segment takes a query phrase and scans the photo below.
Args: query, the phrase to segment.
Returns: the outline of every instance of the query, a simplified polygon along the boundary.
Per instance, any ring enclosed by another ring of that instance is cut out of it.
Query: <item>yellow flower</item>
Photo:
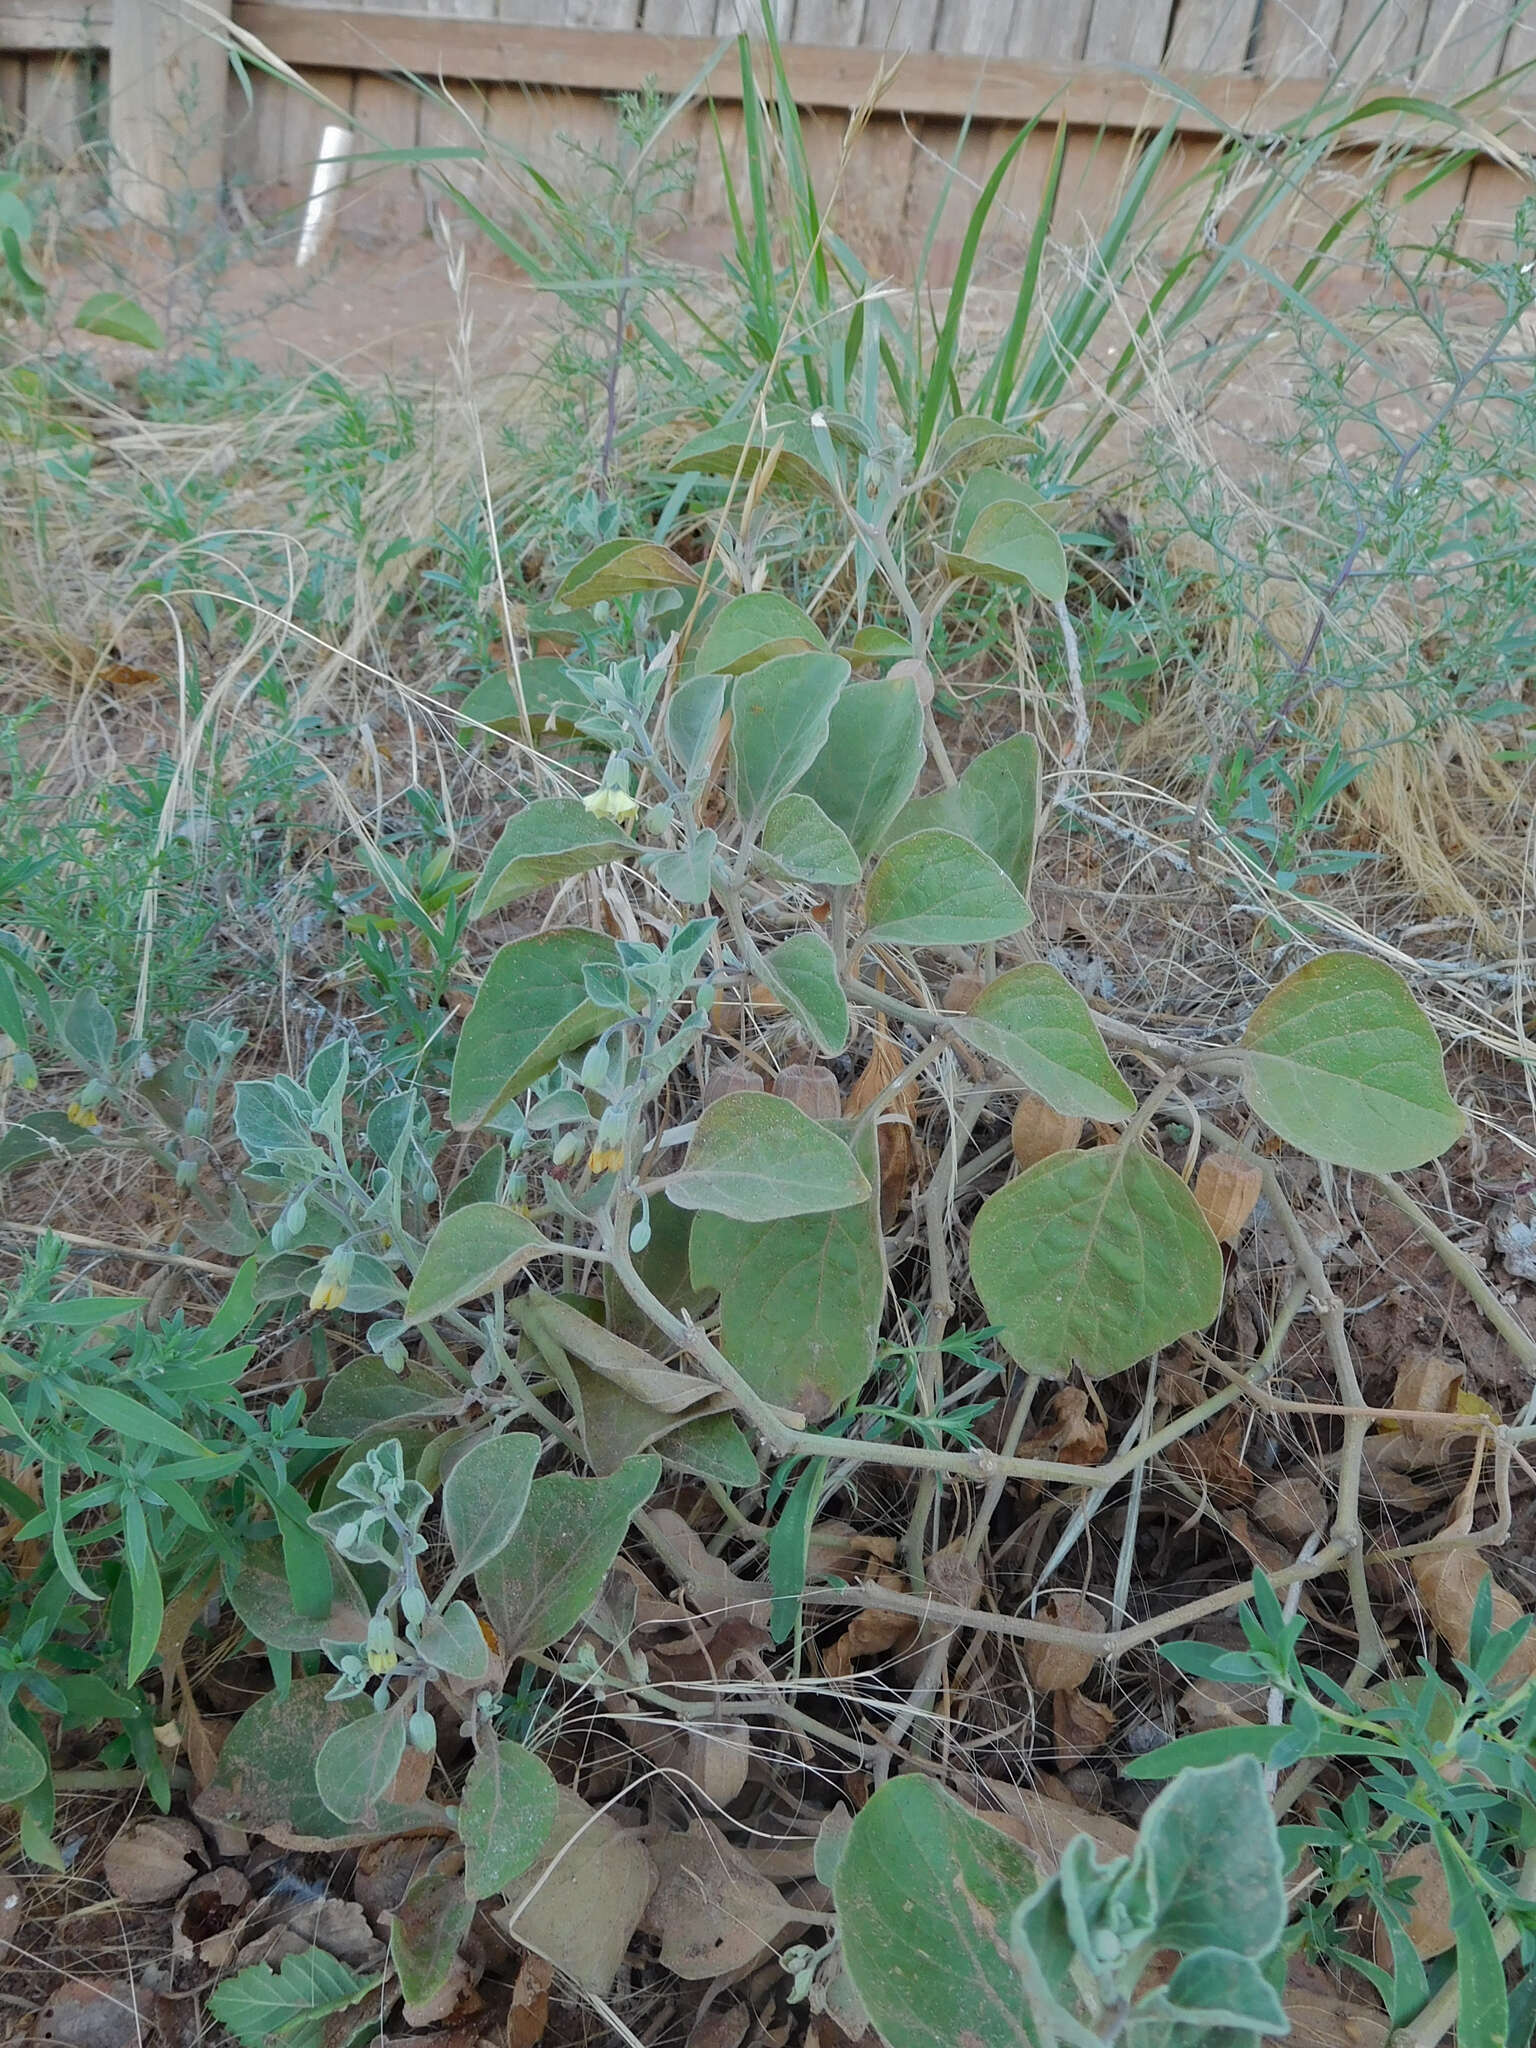
[[[78,1101],[73,1101],[67,1106],[66,1115],[70,1124],[82,1129],[92,1129],[99,1126],[99,1118],[94,1109],[87,1107]]]
[[[588,1170],[594,1176],[613,1170],[622,1169],[624,1162],[624,1151],[622,1147],[599,1147],[594,1148],[589,1155]]]
[[[318,1278],[309,1298],[309,1310],[316,1313],[343,1306],[348,1293],[355,1257],[350,1247],[343,1246],[330,1254],[321,1267]]]
[[[392,1646],[388,1648],[371,1648],[367,1651],[366,1660],[370,1673],[377,1677],[386,1676],[395,1669],[399,1661],[398,1654]]]
[[[599,818],[621,824],[626,823],[637,815],[639,808],[636,798],[626,790],[609,786],[602,786],[586,795],[582,800],[584,808],[591,814]]]

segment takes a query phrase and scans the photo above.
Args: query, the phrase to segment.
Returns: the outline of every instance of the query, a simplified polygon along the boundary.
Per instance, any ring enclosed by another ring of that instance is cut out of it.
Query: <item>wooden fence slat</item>
[[[1079,63],[1086,43],[1092,0],[1018,0],[1007,48],[1009,56],[1065,67]]]
[[[864,47],[894,54],[906,51],[927,52],[933,48],[939,13],[939,0],[866,0],[864,23],[860,41]]]
[[[864,0],[797,0],[790,38],[797,42],[839,47],[858,47],[864,40]]]
[[[1509,0],[1430,0],[1415,64],[1415,89],[1429,96],[1454,97],[1521,60],[1510,55],[1507,47],[1518,39],[1530,41],[1524,56],[1536,56],[1536,40],[1519,21],[1512,24]]]
[[[1014,0],[957,0],[947,0],[939,15],[935,35],[935,48],[947,54],[993,57],[1005,50],[1013,14]]]
[[[1406,79],[1413,66],[1424,24],[1427,0],[1345,0],[1334,44],[1334,56],[1339,76],[1354,80],[1371,78]]]
[[[1173,0],[1137,0],[1135,7],[1125,7],[1116,0],[1095,0],[1083,53],[1088,64],[1124,64],[1155,67],[1162,61]]]
[[[1250,42],[1256,26],[1257,0],[1178,0],[1162,62],[1171,67],[1211,73],[1237,73],[1246,69]]]
[[[1343,9],[1343,0],[1264,0],[1259,18],[1255,69],[1264,77],[1274,80],[1321,78],[1332,75],[1333,53]]]
[[[111,33],[111,91],[108,115],[113,198],[128,214],[159,224],[178,218],[189,208],[208,209],[215,203],[223,174],[227,55],[209,22],[228,18],[229,0],[114,0]]]

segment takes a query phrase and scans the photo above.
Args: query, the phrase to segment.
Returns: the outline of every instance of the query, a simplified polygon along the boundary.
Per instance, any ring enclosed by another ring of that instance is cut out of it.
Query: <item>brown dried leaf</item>
[[[1071,1692],[1085,1684],[1099,1659],[1095,1650],[1063,1644],[1027,1642],[1022,1647],[1022,1660],[1031,1685],[1041,1692]],[[1105,1625],[1104,1615],[1092,1600],[1076,1592],[1063,1592],[1051,1596],[1038,1611],[1038,1619],[1054,1626],[1085,1632],[1101,1633]]]
[[[1405,1930],[1411,1945],[1422,1960],[1429,1960],[1453,1947],[1456,1939],[1451,1926],[1451,1901],[1439,1855],[1431,1843],[1416,1843],[1394,1858],[1384,1873],[1388,1879],[1417,1879],[1407,1911]],[[1393,1967],[1390,1937],[1383,1919],[1372,1912],[1370,1919],[1372,1951],[1378,1966],[1390,1973]]]
[[[531,1954],[524,1957],[514,1987],[506,2019],[506,2048],[536,2048],[549,2025],[549,1991],[553,1978],[553,1967],[543,1958]]]
[[[831,1679],[838,1680],[850,1677],[855,1660],[883,1655],[908,1646],[919,1630],[920,1624],[915,1617],[870,1608],[858,1611],[846,1629],[821,1655],[824,1674]],[[871,1584],[904,1593],[909,1590],[908,1583],[902,1574],[882,1571],[872,1575]]]
[[[702,1981],[744,1968],[757,1961],[793,1916],[781,1894],[746,1862],[711,1823],[695,1817],[686,1832],[667,1835],[654,1845],[659,1880],[646,1915],[646,1925],[661,1937],[661,1965],[687,1981]]]
[[[129,2048],[142,2041],[150,2017],[140,2004],[134,1987],[126,1977],[90,1977],[72,1979],[60,1985],[41,2014],[40,2036],[62,2048]]]
[[[1213,1498],[1225,1502],[1247,1500],[1255,1492],[1255,1479],[1240,1454],[1247,1421],[1244,1413],[1234,1408],[1222,1416],[1217,1422],[1170,1445],[1165,1455],[1170,1466],[1208,1491]]]
[[[418,1835],[392,1837],[367,1845],[359,1853],[351,1887],[354,1900],[362,1909],[377,1934],[382,1916],[398,1909],[412,1880],[431,1862],[442,1846],[438,1839]]]
[[[912,1127],[918,1100],[917,1086],[910,1082],[891,1099],[881,1113],[877,1131],[882,1225],[889,1231],[899,1214],[916,1177],[917,1156]],[[848,1118],[857,1118],[899,1077],[905,1064],[904,1055],[880,1019],[877,1023],[869,1057],[850,1089],[845,1110]]]
[[[1263,1723],[1267,1713],[1267,1691],[1264,1687],[1248,1686],[1203,1678],[1191,1684],[1180,1699],[1178,1712],[1190,1732],[1205,1732],[1212,1729]]]
[[[103,1875],[114,1896],[132,1905],[158,1904],[178,1895],[208,1859],[203,1837],[196,1825],[176,1817],[139,1822],[124,1829],[107,1848],[103,1863]]]
[[[644,1844],[619,1824],[611,1810],[598,1813],[570,1789],[561,1786],[556,1819],[540,1858],[508,1895],[508,1904],[494,1916],[500,1930],[521,1946],[539,1954],[583,1989],[606,1997],[617,1975],[656,1881],[653,1866]]]
[[[1113,1710],[1078,1691],[1057,1690],[1051,1695],[1053,1728],[1058,1751],[1065,1756],[1083,1759],[1105,1746],[1113,1736],[1117,1723]]]
[[[1329,1517],[1327,1505],[1320,1489],[1312,1480],[1300,1475],[1292,1475],[1264,1486],[1255,1496],[1252,1511],[1255,1518],[1274,1535],[1298,1548],[1311,1535],[1326,1529]]]
[[[425,1797],[433,1768],[434,1756],[423,1753],[412,1744],[408,1744],[396,1775],[386,1796],[392,1802],[405,1806],[413,1805]]]
[[[227,1864],[194,1878],[174,1907],[171,1924],[172,1956],[178,1960],[190,1960],[194,1955],[207,1966],[221,1972],[227,1969],[243,1938],[242,1919],[252,1899],[252,1889],[244,1873]]]
[[[1020,1456],[1067,1464],[1087,1466],[1102,1463],[1107,1455],[1107,1434],[1103,1420],[1090,1413],[1088,1396],[1083,1389],[1067,1385],[1055,1394],[1048,1408],[1049,1425],[1020,1443],[1017,1451]]]
[[[285,1924],[298,1932],[308,1945],[324,1949],[341,1962],[365,1974],[378,1968],[383,1962],[384,1946],[374,1935],[361,1903],[328,1895],[316,1901],[299,1901],[284,1916]]]
[[[1432,1355],[1414,1354],[1399,1367],[1391,1405],[1396,1409],[1421,1411],[1427,1414],[1454,1414],[1462,1384],[1462,1370],[1443,1359]],[[1447,1441],[1446,1431],[1434,1428],[1424,1429],[1409,1421],[1383,1424],[1384,1433],[1399,1433],[1408,1442],[1418,1444],[1433,1454]]]
[[[1476,1600],[1485,1580],[1492,1580],[1492,1627],[1497,1632],[1513,1626],[1526,1613],[1519,1600],[1496,1580],[1478,1550],[1469,1547],[1448,1551],[1422,1554],[1411,1559],[1411,1569],[1427,1612],[1435,1628],[1457,1657],[1465,1660],[1469,1651],[1471,1623]],[[1531,1628],[1506,1660],[1498,1675],[1498,1683],[1512,1685],[1536,1675],[1536,1628]],[[1446,1533],[1463,1534],[1471,1528],[1470,1511],[1456,1517]]]
[[[1292,2025],[1286,2048],[1386,2048],[1390,2030],[1380,2011],[1349,2002],[1341,1994],[1336,1980],[1297,1956],[1287,1966],[1284,1999],[1285,2011]]]
[[[767,1626],[771,1601],[755,1582],[745,1581],[709,1552],[701,1538],[675,1509],[656,1508],[649,1520],[666,1544],[666,1560],[700,1617],[718,1623],[740,1618],[755,1626]]]
[[[942,999],[942,1006],[945,1011],[956,1014],[968,1014],[988,984],[986,978],[978,974],[961,971],[952,976],[945,989]]]
[[[1136,1832],[1120,1820],[1047,1795],[1041,1791],[996,1780],[980,1780],[1004,1808],[1003,1812],[981,1811],[981,1818],[1026,1847],[1044,1879],[1054,1874],[1069,1842],[1079,1835],[1089,1834],[1107,1859],[1130,1855],[1136,1844]]]

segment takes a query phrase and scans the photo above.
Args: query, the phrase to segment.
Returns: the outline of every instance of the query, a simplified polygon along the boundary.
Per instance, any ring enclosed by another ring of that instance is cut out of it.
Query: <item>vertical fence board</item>
[[[865,0],[864,22],[860,41],[863,46],[899,53],[906,50],[925,52],[933,49],[939,11],[939,0]]]
[[[942,0],[935,29],[934,48],[949,53],[989,56],[1004,53],[1013,14],[1014,0]]]
[[[1407,79],[1418,51],[1426,10],[1426,0],[1345,0],[1334,44],[1334,55],[1339,75],[1356,82],[1373,79]]]
[[[1123,6],[1122,0],[1095,0],[1083,54],[1087,63],[1103,65],[1121,64],[1154,67],[1161,63],[1172,9],[1171,0],[1138,0],[1134,7]]]
[[[1343,0],[1263,0],[1257,35],[1256,69],[1264,78],[1324,78],[1332,74],[1334,45],[1343,11]]]
[[[1240,73],[1246,68],[1250,41],[1256,25],[1256,0],[1177,0],[1164,59],[1169,68],[1216,74]]]
[[[346,230],[385,239],[419,234],[423,225],[423,208],[412,167],[355,162],[349,167],[348,182],[340,213],[340,223]],[[421,96],[402,80],[390,76],[358,74],[351,107],[355,153],[378,149],[409,149],[418,145]]]
[[[1536,40],[1518,21],[1512,24],[1509,0],[1430,0],[1415,66],[1415,89],[1431,97],[1454,97],[1494,77],[1520,59],[1511,57],[1507,48],[1518,39],[1527,40],[1526,59],[1536,55]]]
[[[1081,60],[1087,39],[1092,0],[1018,0],[1006,47],[1007,54],[1023,60],[1067,67]]]
[[[798,0],[790,34],[794,41],[838,47],[857,47],[864,39],[864,0]]]

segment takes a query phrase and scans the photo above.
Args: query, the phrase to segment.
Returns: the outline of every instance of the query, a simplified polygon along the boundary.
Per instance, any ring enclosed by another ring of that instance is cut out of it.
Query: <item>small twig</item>
[[[6,1219],[0,1226],[0,1230],[25,1234],[35,1237],[54,1236],[72,1248],[108,1254],[135,1262],[162,1265],[199,1272],[223,1279],[233,1279],[238,1269],[151,1246],[128,1246],[61,1230],[51,1226]]]

